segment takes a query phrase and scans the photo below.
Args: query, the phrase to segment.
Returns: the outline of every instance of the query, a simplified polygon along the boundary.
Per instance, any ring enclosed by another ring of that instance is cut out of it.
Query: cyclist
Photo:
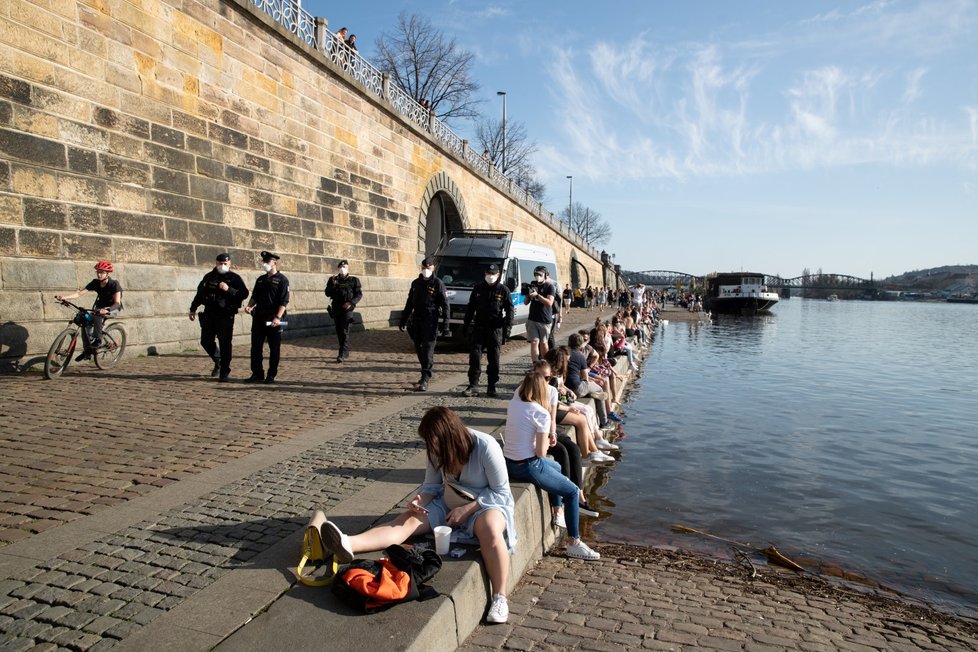
[[[84,346],[83,352],[75,359],[81,361],[88,359],[102,344],[103,323],[107,317],[115,316],[122,308],[121,298],[122,288],[119,282],[109,276],[114,270],[113,265],[108,261],[100,261],[95,265],[96,277],[83,288],[71,294],[65,295],[59,295],[54,298],[59,301],[73,299],[83,295],[90,291],[96,291],[97,295],[93,308],[91,327],[91,334],[88,327],[82,328],[82,335]]]

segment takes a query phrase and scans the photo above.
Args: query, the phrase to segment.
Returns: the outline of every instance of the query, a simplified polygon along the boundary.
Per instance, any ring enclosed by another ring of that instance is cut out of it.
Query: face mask
[[[534,278],[536,282],[542,282],[544,279],[544,275],[538,274],[534,274]]]
[[[262,264],[262,269],[266,272],[268,272],[272,270],[272,266],[271,264],[266,262]]]
[[[217,268],[218,273],[223,274],[227,273],[229,270],[229,265],[225,264],[221,264],[223,265],[218,265]]]
[[[495,275],[487,274],[486,276],[485,274],[485,279],[486,283],[490,285],[495,284],[499,277],[499,275]]]
[[[424,278],[427,279],[431,277],[433,273],[433,269],[422,269],[421,273]]]
[[[347,275],[349,270],[348,267],[339,267],[339,273],[342,277]]]

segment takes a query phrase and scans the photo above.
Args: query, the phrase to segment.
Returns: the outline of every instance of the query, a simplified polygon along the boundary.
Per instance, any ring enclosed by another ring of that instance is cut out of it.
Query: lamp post
[[[506,172],[506,144],[507,146],[506,138],[506,91],[497,91],[497,96],[502,96],[502,171],[504,175]]]
[[[568,216],[568,229],[574,228],[572,226],[572,214],[573,206],[572,202],[573,184],[573,176],[569,175],[565,177],[569,180],[569,193]]]

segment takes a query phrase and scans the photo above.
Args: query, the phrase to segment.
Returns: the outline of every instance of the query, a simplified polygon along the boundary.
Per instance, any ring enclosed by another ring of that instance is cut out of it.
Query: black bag
[[[438,592],[426,584],[441,568],[442,560],[433,550],[420,550],[393,545],[384,550],[388,557],[377,560],[356,560],[338,574],[332,586],[333,593],[342,601],[357,610],[366,613],[375,613],[400,603],[414,600],[423,601],[437,596]]]

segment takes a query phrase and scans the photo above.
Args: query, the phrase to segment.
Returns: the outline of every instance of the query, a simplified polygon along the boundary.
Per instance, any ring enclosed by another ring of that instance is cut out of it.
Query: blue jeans
[[[573,539],[579,538],[579,489],[573,482],[562,474],[558,463],[548,458],[535,457],[525,462],[514,462],[508,459],[506,461],[509,478],[511,482],[528,482],[548,492],[551,506],[559,507],[564,504],[567,529],[567,535]]]

